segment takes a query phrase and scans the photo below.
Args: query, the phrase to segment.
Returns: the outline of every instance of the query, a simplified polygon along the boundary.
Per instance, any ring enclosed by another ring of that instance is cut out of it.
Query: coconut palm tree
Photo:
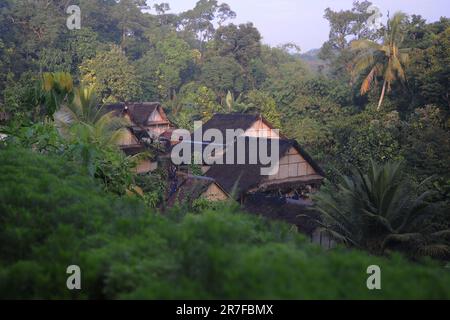
[[[397,12],[392,19],[389,19],[387,29],[381,44],[370,40],[357,40],[352,42],[351,49],[358,52],[354,62],[353,71],[353,77],[363,73],[365,77],[360,90],[361,95],[365,94],[370,90],[372,83],[377,82],[379,78],[382,78],[383,83],[381,95],[379,101],[377,110],[380,110],[382,104],[386,93],[390,91],[392,83],[398,80],[405,82],[405,75],[404,66],[407,64],[409,57],[408,53],[409,49],[404,48],[400,48],[404,38],[402,27],[407,17],[403,12]]]
[[[40,81],[35,88],[33,97],[37,101],[38,109],[37,111],[46,115],[51,116],[59,109],[61,105],[72,102],[73,96],[73,80],[71,74],[64,72],[47,73],[47,72],[43,73]]]
[[[403,177],[400,163],[388,163],[384,165],[378,165],[372,161],[367,173],[354,168],[351,176],[341,176],[342,182],[336,186],[326,185],[314,198],[316,204],[315,209],[321,213],[321,221],[318,222],[324,231],[340,242],[366,250],[376,254],[383,254],[386,250],[393,249],[402,250],[413,256],[430,255],[436,257],[448,257],[450,253],[450,248],[443,238],[450,236],[450,230],[439,230],[429,222],[430,212],[427,198],[431,195],[431,191],[418,192],[431,178],[426,180],[415,190],[411,189],[411,183]]]
[[[141,153],[132,157],[126,157],[119,149],[119,144],[124,138],[130,125],[129,120],[105,112],[99,105],[99,101],[93,89],[89,88],[79,88],[75,90],[73,101],[62,106],[54,115],[55,122],[59,132],[68,142],[67,154],[71,155],[85,166],[90,174],[102,180],[106,190],[119,194],[134,192],[134,175],[133,170],[141,158],[149,157],[149,153]]]
[[[102,145],[117,145],[127,133],[126,127],[130,125],[129,121],[125,118],[116,117],[111,113],[105,113],[102,108],[98,107],[98,99],[93,88],[76,88],[75,95],[72,103],[63,105],[54,115],[57,127],[62,136],[68,138],[74,135],[87,137],[90,141],[98,143]]]

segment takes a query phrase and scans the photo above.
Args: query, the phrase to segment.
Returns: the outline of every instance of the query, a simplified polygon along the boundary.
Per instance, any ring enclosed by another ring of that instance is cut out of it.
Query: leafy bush
[[[144,174],[137,175],[135,179],[136,185],[141,188],[144,194],[143,198],[149,207],[154,208],[158,207],[164,199],[164,197],[166,194],[166,188],[167,174],[164,169],[159,168],[153,172]]]
[[[16,128],[6,127],[2,131],[9,135],[3,144],[10,145],[18,145],[22,147],[31,149],[40,153],[58,155],[63,157],[70,162],[75,162],[82,165],[90,175],[102,181],[105,190],[122,195],[128,190],[132,188],[134,181],[134,174],[133,170],[136,165],[136,159],[131,157],[127,157],[120,151],[118,147],[112,144],[106,144],[105,141],[98,138],[94,139],[88,125],[84,124],[77,127],[77,134],[73,134],[70,141],[63,139],[56,129],[54,122],[50,121],[46,121],[42,123],[38,122],[30,126],[25,126]],[[94,134],[98,134],[97,130]]]
[[[218,298],[225,299],[264,298],[323,299],[346,298],[450,298],[450,274],[436,264],[412,264],[397,256],[390,260],[344,249],[326,252],[310,244],[289,225],[271,222],[248,214],[239,213],[232,206],[205,211],[201,214],[177,216],[172,213],[163,216],[150,212],[138,201],[126,198],[120,199],[104,193],[94,180],[73,164],[57,158],[18,149],[7,148],[0,151],[0,259],[0,298],[61,298],[65,299],[168,298]],[[82,273],[82,291],[69,291],[66,287],[66,267],[74,264],[79,265]],[[366,286],[367,267],[374,264],[380,266],[382,271],[382,291],[369,291]]]

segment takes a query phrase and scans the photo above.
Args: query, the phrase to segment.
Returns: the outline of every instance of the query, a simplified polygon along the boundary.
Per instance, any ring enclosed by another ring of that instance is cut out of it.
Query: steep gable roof
[[[167,201],[167,206],[171,207],[175,205],[177,201],[181,203],[190,202],[200,197],[210,186],[214,184],[226,194],[228,193],[212,178],[203,176],[187,176],[181,183],[177,188],[177,191],[170,196]]]
[[[234,130],[241,129],[245,131],[251,128],[256,122],[261,121],[271,129],[276,129],[263,117],[259,114],[230,113],[228,114],[214,114],[212,118],[203,125],[202,129],[205,131],[209,129],[218,129],[222,134],[225,139],[226,135],[226,130],[230,129]]]
[[[229,113],[231,114],[216,114],[208,121],[203,125],[203,130],[212,129],[217,129],[221,131],[225,135],[226,129],[243,129],[244,131],[250,128],[254,123],[260,119],[260,116],[255,114]]]
[[[121,148],[123,152],[124,152],[126,156],[134,156],[138,154],[146,152],[146,150],[145,146],[141,145],[137,144],[139,145],[134,145],[126,146]]]
[[[154,111],[158,111],[164,123],[169,123],[167,118],[163,109],[159,103],[134,103],[132,104],[127,104],[127,106],[133,122],[139,125],[146,125],[148,122],[148,120]]]
[[[234,192],[236,196],[239,196],[247,191],[256,187],[267,180],[267,176],[261,175],[261,168],[268,167],[258,162],[258,164],[249,164],[249,143],[246,143],[245,153],[246,153],[246,164],[216,164],[211,167],[206,174],[207,176],[212,178],[230,194]],[[293,140],[282,139],[277,141],[279,142],[279,160],[289,153],[290,148],[295,148],[299,153],[311,166],[316,172],[318,174],[313,177],[305,177],[305,181],[302,183],[308,183],[310,178],[321,180],[325,175],[323,171],[320,167],[298,143],[297,141]],[[272,142],[272,139],[267,139],[268,150]],[[301,182],[301,177],[298,178],[293,184]],[[248,138],[246,140],[256,139],[258,140],[262,138]],[[237,153],[235,150],[235,157],[237,157]]]
[[[157,110],[163,120],[160,122],[168,125],[169,121],[160,103],[156,102],[146,102],[142,103],[119,103],[106,105],[102,108],[106,112],[112,112],[116,116],[123,116],[126,114],[128,114],[133,122],[134,123],[139,126],[145,126],[149,124],[148,120],[155,110]]]

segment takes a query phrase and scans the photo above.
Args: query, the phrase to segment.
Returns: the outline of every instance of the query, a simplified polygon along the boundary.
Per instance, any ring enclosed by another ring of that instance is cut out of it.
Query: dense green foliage
[[[330,22],[330,35],[323,47],[305,55],[292,43],[275,48],[263,44],[261,34],[252,23],[236,25],[229,22],[237,16],[227,4],[212,0],[201,0],[190,10],[173,15],[167,2],[148,7],[144,0],[74,0],[81,8],[82,30],[67,30],[65,4],[58,0],[39,1],[1,0],[0,11],[0,132],[6,149],[0,149],[0,297],[57,298],[450,298],[447,275],[436,264],[412,264],[393,254],[388,260],[341,248],[326,253],[314,247],[287,225],[272,223],[240,213],[234,207],[195,201],[190,209],[183,205],[165,217],[152,210],[165,201],[168,174],[163,170],[140,176],[133,171],[138,157],[126,157],[117,146],[127,124],[97,108],[108,102],[141,101],[160,101],[172,122],[180,128],[192,129],[194,119],[206,121],[216,112],[260,113],[287,136],[296,139],[325,170],[328,182],[317,199],[324,228],[349,245],[383,256],[398,250],[417,260],[426,255],[448,260],[448,229],[450,225],[450,118],[450,19],[444,17],[431,23],[416,15],[393,14],[386,24],[375,30],[367,23],[370,1],[356,1],[349,10],[335,11],[327,7],[324,17]],[[66,266],[79,263],[83,271],[83,290],[78,296],[65,290]],[[370,293],[365,286],[366,268],[373,263],[383,267],[383,291]],[[194,166],[190,172],[201,174],[200,167]]]
[[[102,191],[95,182],[73,163],[15,148],[0,149],[0,215],[2,222],[0,226],[0,295],[4,298],[167,298],[278,298],[328,299],[339,298],[450,298],[449,275],[445,269],[430,263],[413,265],[397,256],[389,260],[354,251],[339,249],[325,254],[321,249],[310,244],[290,226],[239,213],[233,206],[215,211],[207,211],[197,214],[175,212],[162,216],[149,211],[138,201],[126,198],[119,199]],[[82,290],[74,293],[66,289],[66,268],[73,264],[79,265],[82,272]],[[366,268],[374,264],[381,266],[383,291],[368,291],[366,285]]]
[[[319,52],[325,64],[319,70],[311,69],[298,53],[298,47],[292,43],[275,48],[262,44],[260,32],[251,24],[235,25],[229,22],[237,15],[229,6],[214,0],[201,0],[193,9],[177,14],[169,13],[170,4],[156,5],[152,8],[145,7],[143,1],[125,1],[111,2],[79,0],[83,21],[81,30],[68,30],[65,26],[66,13],[59,1],[48,1],[48,7],[36,0],[30,7],[22,0],[6,0],[0,7],[0,29],[2,36],[0,44],[0,112],[6,112],[22,124],[48,117],[55,107],[45,102],[45,91],[40,90],[41,72],[65,71],[73,75],[75,84],[82,83],[95,86],[101,101],[161,101],[175,124],[190,129],[194,120],[206,120],[215,112],[260,112],[290,137],[298,139],[331,175],[337,170],[346,172],[351,165],[365,166],[370,158],[380,161],[405,159],[414,175],[438,174],[449,180],[448,167],[437,163],[437,157],[446,162],[450,159],[448,126],[449,108],[449,20],[445,18],[429,24],[420,16],[393,15],[389,23],[377,30],[367,24],[369,1],[355,2],[353,8],[341,11],[326,10],[325,17],[330,23],[330,37]],[[439,108],[440,122],[427,123],[425,130],[416,129],[416,114],[422,114],[430,108]],[[381,112],[373,112],[381,94],[384,82],[386,88]],[[428,145],[429,151],[420,146]],[[418,150],[422,156],[415,156]]]
[[[135,159],[126,157],[119,149],[116,145],[107,144],[103,143],[106,138],[101,135],[103,131],[111,132],[107,130],[99,130],[85,123],[77,123],[71,131],[69,138],[63,138],[56,128],[53,122],[46,122],[42,124],[38,123],[28,127],[10,128],[7,132],[9,136],[4,142],[8,145],[19,145],[23,147],[28,148],[40,153],[60,156],[67,161],[71,161],[83,166],[89,175],[98,179],[103,183],[103,188],[108,191],[121,195],[125,194],[134,184],[134,175],[131,170],[136,166]],[[112,138],[108,135],[108,139]]]
[[[131,101],[138,98],[142,95],[140,88],[140,83],[134,66],[129,63],[127,58],[119,47],[112,45],[110,51],[101,52],[92,59],[86,60],[80,67],[82,76],[81,80],[84,85],[92,87],[95,91],[100,93],[104,102]]]
[[[443,259],[448,259],[450,255],[450,228],[448,212],[440,211],[438,203],[430,204],[432,192],[426,189],[427,179],[414,188],[411,182],[404,178],[401,168],[401,163],[387,163],[381,167],[372,161],[367,173],[354,169],[351,177],[342,176],[342,182],[336,187],[325,185],[315,197],[316,207],[322,214],[322,225],[333,237],[343,243],[365,249],[376,254],[381,254],[391,250],[403,251],[415,258],[426,256]]]

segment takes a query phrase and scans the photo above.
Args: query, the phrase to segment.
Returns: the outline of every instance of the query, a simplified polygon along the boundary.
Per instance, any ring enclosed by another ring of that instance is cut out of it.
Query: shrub
[[[327,253],[312,245],[292,227],[283,223],[277,223],[239,212],[232,207],[221,207],[204,211],[200,214],[187,214],[176,217],[159,215],[147,210],[139,201],[127,198],[118,198],[102,191],[95,181],[74,164],[55,157],[12,148],[0,150],[0,273],[0,298],[101,299],[136,298],[140,299],[163,298],[214,298],[218,299],[269,298],[317,299],[350,298],[372,299],[385,298],[450,298],[450,275],[437,265],[432,263],[412,264],[397,256],[390,260],[369,256],[362,252],[339,249]],[[74,264],[79,265],[82,273],[82,291],[69,291],[66,287],[66,267]],[[382,291],[369,291],[366,287],[367,267],[373,264],[380,265],[382,272]]]

